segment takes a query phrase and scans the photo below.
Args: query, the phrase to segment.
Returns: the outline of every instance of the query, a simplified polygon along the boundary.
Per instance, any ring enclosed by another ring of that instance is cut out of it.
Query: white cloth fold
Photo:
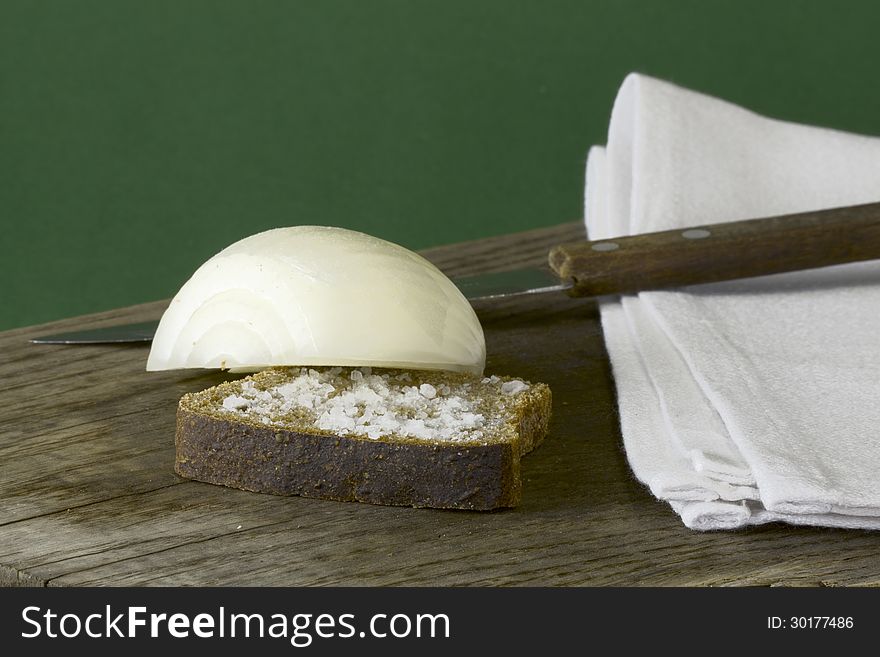
[[[601,300],[602,324],[615,378],[625,450],[634,473],[658,498],[669,502],[687,526],[698,529],[725,529],[773,521],[818,525],[880,529],[880,263],[869,262]],[[607,147],[592,147],[588,157],[585,208],[588,233],[592,239],[876,201],[880,200],[880,139],[768,119],[737,106],[642,75],[632,74],[624,82],[613,107]]]

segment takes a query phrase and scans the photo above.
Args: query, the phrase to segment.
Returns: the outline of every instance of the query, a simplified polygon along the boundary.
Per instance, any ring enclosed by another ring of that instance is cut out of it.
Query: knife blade
[[[647,233],[559,245],[549,252],[550,269],[532,268],[452,279],[470,300],[567,290],[571,296],[601,296],[745,278],[880,258],[880,202]],[[158,321],[36,337],[31,342],[41,344],[82,344],[150,342]]]
[[[125,343],[150,343],[158,327],[159,320],[152,321],[81,330],[41,336],[29,339],[29,342],[36,344],[64,344],[75,345]]]

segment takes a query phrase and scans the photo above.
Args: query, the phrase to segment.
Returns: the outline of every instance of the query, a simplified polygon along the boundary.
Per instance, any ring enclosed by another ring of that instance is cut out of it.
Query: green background
[[[627,72],[637,70],[732,100],[773,116],[868,133],[880,134],[879,3],[835,1],[487,1],[243,1],[0,0],[0,329],[172,296],[197,265],[232,241],[270,227],[307,223],[349,226],[416,248],[559,223],[581,217],[583,163],[589,145],[603,142],[614,93]]]

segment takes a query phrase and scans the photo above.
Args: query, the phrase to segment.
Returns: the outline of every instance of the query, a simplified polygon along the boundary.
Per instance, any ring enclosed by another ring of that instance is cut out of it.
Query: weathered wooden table
[[[537,451],[523,459],[524,501],[517,509],[486,513],[387,507],[255,494],[185,480],[173,474],[175,411],[180,395],[216,384],[224,375],[189,372],[145,373],[146,346],[50,346],[29,344],[28,338],[44,333],[159,318],[165,301],[0,333],[0,460],[0,583],[7,585],[677,585],[833,585],[880,584],[880,533],[771,525],[737,532],[697,533],[687,529],[666,505],[657,501],[632,476],[622,452],[612,382],[594,302],[549,295],[477,304],[487,337],[488,371],[548,382],[555,397],[550,437]],[[449,274],[467,274],[542,262],[553,243],[583,236],[579,224],[572,224],[429,250],[424,253]]]

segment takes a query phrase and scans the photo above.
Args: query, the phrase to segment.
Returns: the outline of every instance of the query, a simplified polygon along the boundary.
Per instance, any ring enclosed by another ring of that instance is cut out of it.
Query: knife
[[[470,300],[564,291],[575,297],[612,295],[751,277],[880,258],[880,202],[866,204],[618,237],[596,241],[581,241],[557,246],[550,251],[548,262],[550,268],[531,268],[451,279]],[[150,342],[158,325],[156,321],[42,336],[29,340],[38,344],[86,344]]]

